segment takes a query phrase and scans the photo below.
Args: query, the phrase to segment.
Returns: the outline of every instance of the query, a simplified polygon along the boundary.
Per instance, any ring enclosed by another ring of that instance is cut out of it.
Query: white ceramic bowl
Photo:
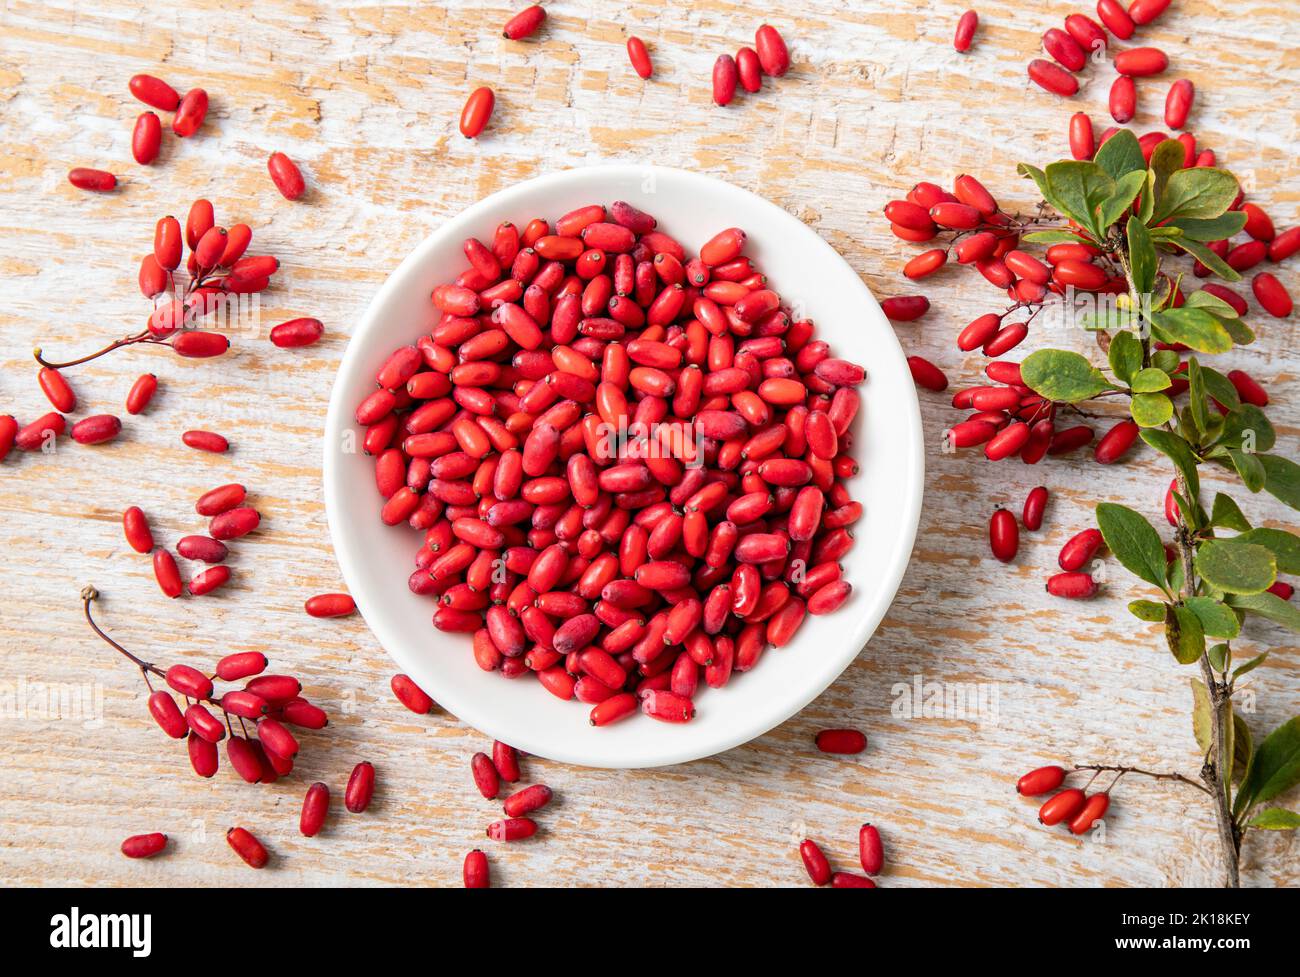
[[[914,385],[894,332],[874,298],[848,264],[816,233],[775,204],[717,179],[681,170],[645,165],[604,165],[544,175],[495,193],[444,224],[409,255],[381,287],[354,332],[332,391],[325,432],[324,485],[329,525],[340,568],[366,622],[398,665],[449,712],[488,735],[535,755],[593,767],[649,767],[706,757],[744,743],[784,721],[816,697],[853,661],[886,613],[906,568],[918,523],[923,479],[922,431]],[[857,542],[842,564],[854,589],[848,602],[832,615],[806,618],[794,641],[783,649],[768,649],[754,670],[736,676],[720,691],[701,686],[695,719],[684,725],[666,724],[638,715],[603,729],[588,725],[589,706],[557,700],[530,678],[511,681],[479,669],[472,659],[469,635],[439,633],[431,624],[434,601],[411,594],[406,585],[422,535],[404,525],[387,529],[379,521],[372,459],[345,446],[360,443],[354,408],[374,387],[374,373],[393,350],[428,332],[436,320],[429,293],[467,267],[460,245],[470,235],[486,241],[502,219],[521,225],[537,215],[553,219],[579,205],[623,199],[659,218],[659,228],[681,240],[690,253],[722,227],[742,226],[750,236],[747,249],[788,303],[817,323],[817,338],[829,341],[835,354],[866,366],[868,377],[854,435],[859,472],[848,484],[866,511],[854,530]]]

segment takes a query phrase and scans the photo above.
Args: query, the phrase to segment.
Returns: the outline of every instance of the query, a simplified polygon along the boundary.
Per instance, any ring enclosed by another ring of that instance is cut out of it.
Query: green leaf
[[[1256,455],[1235,448],[1226,450],[1233,468],[1238,474],[1246,488],[1253,493],[1257,493],[1265,487],[1266,475],[1263,464]]]
[[[1238,805],[1245,798],[1244,808],[1248,808],[1276,797],[1300,782],[1300,717],[1296,717],[1281,725],[1259,744],[1251,769],[1239,792]]]
[[[1203,372],[1194,356],[1188,360],[1187,371],[1187,376],[1189,384],[1189,393],[1188,408],[1191,414],[1196,429],[1204,433],[1209,426],[1209,420],[1207,397]]]
[[[1065,160],[1049,164],[1044,170],[1051,191],[1059,203],[1061,212],[1089,231],[1099,240],[1105,235],[1098,218],[1098,208],[1106,200],[1115,194],[1116,186],[1114,179],[1096,163],[1089,161]]]
[[[1170,350],[1154,350],[1151,355],[1151,365],[1171,375],[1176,372],[1180,362],[1179,355],[1176,351]]]
[[[1022,241],[1049,245],[1061,243],[1078,243],[1088,245],[1093,243],[1086,237],[1069,231],[1059,230],[1046,230],[1042,231],[1036,231],[1021,236]]]
[[[1051,400],[1074,403],[1086,400],[1113,387],[1097,369],[1083,356],[1075,352],[1050,349],[1043,349],[1030,354],[1021,364],[1021,375],[1025,384],[1042,396]]]
[[[1130,269],[1136,291],[1140,294],[1149,294],[1154,287],[1158,265],[1158,258],[1146,227],[1138,217],[1130,217],[1127,225],[1126,232],[1130,253]]]
[[[1267,492],[1294,509],[1300,509],[1300,466],[1286,458],[1275,455],[1264,454],[1257,457],[1265,473],[1264,488]]]
[[[1183,168],[1184,148],[1176,140],[1166,139],[1157,144],[1152,152],[1149,165],[1148,184],[1150,189],[1144,201],[1142,217],[1147,223],[1151,223],[1159,201],[1164,198],[1169,177],[1175,172]]]
[[[1261,665],[1269,657],[1269,652],[1264,652],[1248,661],[1234,670],[1233,675],[1234,680],[1247,674]]]
[[[1262,453],[1270,451],[1275,445],[1276,435],[1271,423],[1261,409],[1251,404],[1239,404],[1237,408],[1230,410],[1224,417],[1224,428],[1218,439],[1218,444],[1226,447],[1239,448],[1250,453]]]
[[[1164,621],[1166,616],[1166,603],[1147,600],[1134,600],[1128,604],[1128,610],[1137,618],[1148,623],[1160,623]]]
[[[1164,424],[1172,418],[1174,410],[1173,403],[1167,395],[1160,393],[1138,393],[1133,396],[1130,406],[1130,410],[1133,418],[1141,427],[1148,428],[1158,427]]]
[[[1240,631],[1240,622],[1234,612],[1228,607],[1210,597],[1198,596],[1188,598],[1185,603],[1198,617],[1205,635],[1210,637],[1230,639],[1236,637]]]
[[[1282,530],[1270,528],[1260,528],[1243,531],[1234,541],[1256,544],[1264,547],[1271,551],[1274,555],[1278,572],[1292,574],[1300,573],[1300,537]]]
[[[1233,764],[1232,777],[1233,781],[1240,782],[1248,776],[1253,757],[1253,737],[1249,727],[1241,717],[1234,710],[1232,714],[1233,724]]]
[[[1300,828],[1300,813],[1281,808],[1270,808],[1262,811],[1249,822],[1248,826],[1268,830],[1292,830]]]
[[[1224,493],[1216,493],[1213,504],[1210,523],[1213,527],[1230,529],[1240,532],[1248,532],[1251,528],[1250,524],[1235,501]]]
[[[1235,387],[1224,375],[1209,367],[1198,364],[1202,384],[1207,394],[1212,397],[1230,411],[1240,407],[1241,403]]]
[[[1045,173],[1037,167],[1026,163],[1019,163],[1017,167],[1017,173],[1023,177],[1032,179],[1036,184],[1040,193],[1046,202],[1059,211]]]
[[[1115,192],[1103,201],[1098,212],[1099,227],[1104,229],[1117,222],[1129,208],[1146,182],[1146,173],[1140,170],[1130,172],[1115,181],[1116,185]]]
[[[1185,306],[1204,309],[1219,318],[1223,319],[1236,317],[1236,312],[1226,301],[1208,292],[1198,289],[1185,298]]]
[[[1224,327],[1228,332],[1236,345],[1242,346],[1252,344],[1256,336],[1248,325],[1242,320],[1238,318],[1222,319]]]
[[[1239,211],[1228,211],[1214,218],[1204,219],[1180,219],[1163,226],[1176,228],[1182,231],[1183,237],[1198,242],[1211,242],[1229,239],[1242,230],[1246,222],[1246,214]]]
[[[1166,639],[1171,652],[1180,664],[1190,664],[1196,662],[1205,651],[1205,635],[1199,619],[1191,609],[1181,606],[1170,606],[1166,618]]]
[[[1217,276],[1226,281],[1233,282],[1240,281],[1241,275],[1229,266],[1225,261],[1203,244],[1182,238],[1174,238],[1167,240],[1170,244],[1186,252],[1196,258]]]
[[[1112,336],[1108,354],[1109,364],[1117,379],[1125,383],[1131,383],[1133,378],[1142,368],[1142,342],[1130,331],[1119,331]]]
[[[1207,659],[1212,669],[1221,672],[1227,668],[1231,660],[1230,646],[1226,643],[1219,643],[1207,649]]]
[[[1154,367],[1148,367],[1141,370],[1129,381],[1131,390],[1136,393],[1154,393],[1168,389],[1172,384],[1171,377],[1164,371]]]
[[[1250,595],[1227,594],[1225,602],[1237,609],[1254,614],[1279,624],[1294,632],[1300,632],[1300,611],[1295,606],[1271,593],[1266,592]]]
[[[1117,181],[1133,171],[1145,172],[1147,166],[1138,139],[1131,130],[1122,129],[1100,146],[1094,157],[1094,162]]]
[[[1197,351],[1209,353],[1220,353],[1229,351],[1233,345],[1232,337],[1217,318],[1205,310],[1185,306],[1150,313],[1160,339],[1170,343],[1181,343]]]
[[[1191,678],[1190,682],[1193,694],[1193,703],[1192,720],[1194,737],[1203,756],[1209,754],[1212,743],[1212,723],[1213,707],[1206,686],[1199,679]]]
[[[1156,429],[1142,430],[1140,437],[1150,446],[1171,458],[1171,459],[1187,481],[1190,495],[1199,496],[1199,485],[1198,460],[1190,444],[1183,438],[1168,431]]]
[[[1235,199],[1240,189],[1237,180],[1226,170],[1208,167],[1195,167],[1173,171],[1169,176],[1162,193],[1156,203],[1154,218],[1158,223],[1171,218],[1214,218],[1224,213]]]
[[[1164,549],[1158,533],[1141,514],[1124,506],[1112,503],[1100,503],[1095,507],[1098,524],[1107,546],[1124,567],[1146,582],[1163,589],[1164,585],[1166,565]]]
[[[1263,546],[1231,540],[1207,540],[1199,546],[1194,563],[1198,574],[1208,583],[1223,592],[1239,594],[1257,594],[1266,590],[1276,579],[1276,562],[1272,553]]]

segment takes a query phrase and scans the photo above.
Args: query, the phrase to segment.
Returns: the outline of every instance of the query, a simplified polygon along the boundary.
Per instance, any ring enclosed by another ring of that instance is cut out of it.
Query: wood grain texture
[[[24,420],[48,409],[35,384],[30,347],[68,354],[135,328],[145,315],[134,273],[158,217],[210,196],[222,222],[249,221],[258,250],[279,254],[284,267],[263,305],[263,322],[314,314],[328,324],[325,342],[293,353],[244,335],[221,361],[182,363],[161,349],[123,353],[74,371],[81,412],[115,411],[138,373],[157,372],[161,393],[115,446],[12,457],[0,467],[0,691],[87,684],[102,698],[102,722],[47,717],[34,703],[4,711],[0,754],[0,875],[7,884],[451,885],[497,808],[473,795],[467,760],[486,740],[445,713],[419,720],[395,705],[386,684],[394,668],[359,618],[321,623],[302,614],[302,600],[341,583],[327,537],[319,480],[325,400],[353,322],[393,265],[443,220],[489,192],[537,173],[604,160],[650,160],[712,173],[767,196],[818,230],[881,297],[913,291],[897,274],[911,249],[891,238],[878,210],[917,181],[973,172],[1012,203],[1031,202],[1013,164],[1064,156],[1067,116],[1083,107],[1101,124],[1112,68],[1093,68],[1082,96],[1065,103],[1028,85],[1023,70],[1043,31],[1079,5],[990,3],[969,56],[950,48],[960,4],[810,0],[774,22],[791,42],[793,71],[723,111],[710,105],[708,75],[715,56],[750,41],[760,15],[747,3],[550,3],[547,27],[527,43],[500,38],[508,7],[489,3],[137,3],[0,3],[0,405]],[[1041,591],[1061,541],[1086,524],[1096,499],[1125,500],[1158,517],[1167,471],[1148,450],[1109,470],[1075,458],[1032,468],[939,451],[939,434],[954,418],[943,396],[923,395],[929,488],[913,562],[889,617],[858,661],[806,711],[752,743],[701,763],[647,772],[588,771],[530,759],[525,775],[557,790],[539,839],[490,849],[495,880],[504,885],[796,885],[805,882],[794,846],[805,834],[820,841],[837,867],[853,866],[860,822],[880,824],[890,858],[884,885],[1214,885],[1212,812],[1190,789],[1131,780],[1117,794],[1104,839],[1077,840],[1042,828],[1011,786],[1022,771],[1047,761],[1125,762],[1195,773],[1187,677],[1123,606],[1138,589],[1114,564],[1102,598],[1068,607]],[[1171,51],[1171,76],[1140,83],[1139,131],[1156,126],[1171,77],[1195,79],[1197,136],[1251,182],[1251,195],[1288,227],[1300,208],[1295,101],[1300,55],[1289,4],[1182,0],[1140,38]],[[90,581],[104,592],[102,615],[119,641],[160,660],[210,661],[229,651],[263,649],[333,715],[329,731],[307,735],[295,777],[265,789],[236,784],[228,769],[202,783],[146,716],[141,682],[80,623],[77,591]],[[265,529],[233,545],[234,584],[207,599],[162,600],[145,559],[124,546],[119,519],[128,504],[145,507],[162,541],[202,529],[191,503],[207,487],[236,479],[249,485]],[[902,342],[968,384],[981,375],[983,357],[956,353],[951,337],[972,316],[996,307],[997,295],[973,274],[943,273],[925,284],[934,310],[898,331]],[[197,138],[167,139],[156,166],[128,162],[134,103],[125,80],[141,70],[210,92],[213,108]],[[1293,456],[1299,418],[1295,323],[1251,316],[1260,342],[1230,357],[1268,384],[1284,452]],[[1251,623],[1241,649],[1275,648],[1269,664],[1250,676],[1257,735],[1298,711],[1300,658],[1288,633]],[[376,805],[363,817],[336,810],[320,839],[296,835],[303,785],[325,779],[338,793],[359,758],[380,769]],[[1016,505],[1040,481],[1054,489],[1046,524],[1008,569],[990,559],[983,533],[993,504]],[[895,688],[921,679],[992,695],[979,718],[909,718]],[[1267,832],[1247,841],[1242,881],[1255,886],[1300,884],[1300,840]],[[466,92],[480,83],[496,88],[499,107],[484,138],[466,142],[454,129]],[[279,148],[301,163],[311,189],[296,205],[279,199],[266,175],[265,156]],[[234,822],[255,830],[275,853],[271,871],[250,874],[220,837]],[[860,758],[821,757],[811,741],[825,726],[860,726],[872,742]],[[176,836],[175,851],[144,865],[116,853],[124,835],[157,829]],[[106,197],[73,190],[64,177],[72,165],[107,166],[123,179]],[[226,432],[234,449],[207,457],[180,446],[179,433],[192,426]],[[649,43],[658,73],[645,84],[628,67],[622,44],[632,29]],[[1290,512],[1264,498],[1248,500],[1257,520],[1295,529]],[[1292,265],[1280,272],[1294,294],[1300,287]]]

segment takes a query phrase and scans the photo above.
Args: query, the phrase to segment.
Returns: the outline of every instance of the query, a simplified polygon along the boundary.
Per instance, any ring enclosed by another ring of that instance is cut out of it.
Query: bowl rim
[[[850,297],[883,323],[890,342],[879,353],[909,376],[904,352],[874,296],[853,267],[821,235],[772,201],[717,177],[652,163],[604,163],[546,173],[500,189],[441,222],[404,258],[379,287],[354,326],[331,389],[324,430],[322,478],[327,522],[336,563],[362,618],[387,655],[406,673],[420,672],[420,662],[403,660],[401,634],[377,609],[379,589],[391,586],[361,574],[358,567],[359,556],[342,520],[342,455],[336,448],[348,430],[357,430],[352,405],[343,399],[366,346],[385,328],[381,312],[446,240],[480,232],[483,216],[515,199],[593,179],[669,179],[696,183],[701,192],[729,195],[745,207],[761,209],[781,225],[788,246],[821,250],[827,260],[844,265],[857,291]],[[909,564],[919,524],[924,488],[924,445],[919,403],[914,384],[906,382],[903,403],[890,403],[891,420],[907,427],[902,436],[906,451],[898,483],[904,490],[902,521],[887,558],[888,568],[839,655],[826,655],[807,670],[806,692],[790,699],[773,698],[766,709],[749,710],[728,735],[719,735],[700,746],[698,739],[676,740],[665,736],[652,756],[591,755],[550,742],[543,745],[513,731],[505,740],[525,752],[565,763],[602,768],[649,768],[706,758],[742,745],[780,725],[816,699],[857,659],[893,603]],[[459,720],[496,739],[492,711],[471,698],[428,690],[439,706]]]

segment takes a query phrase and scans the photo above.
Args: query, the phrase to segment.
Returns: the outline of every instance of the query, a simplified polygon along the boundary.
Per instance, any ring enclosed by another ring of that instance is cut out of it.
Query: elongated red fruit
[[[298,348],[314,344],[323,336],[324,327],[319,319],[304,317],[286,321],[273,327],[270,332],[271,343],[280,348]]]
[[[957,52],[964,53],[970,49],[979,21],[977,12],[973,10],[968,10],[959,17],[954,36],[954,47]]]
[[[61,373],[56,369],[45,367],[38,372],[38,383],[49,402],[59,411],[63,413],[69,413],[75,410],[77,402],[76,396]]]
[[[535,4],[526,8],[507,21],[503,29],[503,36],[511,40],[521,40],[530,36],[538,30],[546,18],[546,10],[540,5]]]
[[[134,415],[141,413],[148,405],[157,389],[158,383],[155,374],[144,374],[137,379],[129,391],[125,401],[125,406],[128,413]]]
[[[269,856],[264,846],[253,834],[241,827],[231,827],[227,833],[227,840],[229,845],[241,858],[246,864],[255,869],[261,869],[269,862]]]
[[[1072,156],[1077,160],[1091,160],[1096,148],[1093,126],[1090,117],[1085,112],[1078,112],[1071,115],[1068,131],[1068,138]]]
[[[734,58],[728,54],[723,54],[718,57],[714,65],[712,75],[712,98],[718,106],[726,106],[733,100],[738,82],[738,70]]]
[[[463,883],[465,888],[490,888],[490,873],[489,864],[485,853],[477,848],[466,855],[463,866]]]
[[[536,822],[528,818],[510,818],[493,822],[487,827],[486,834],[490,840],[507,842],[526,839],[533,836],[537,830]]]
[[[156,549],[153,556],[153,565],[155,576],[160,588],[167,597],[172,598],[179,597],[183,590],[183,586],[177,566],[174,559],[169,551],[165,549]]]
[[[1136,109],[1136,88],[1132,77],[1121,75],[1113,81],[1109,94],[1108,107],[1113,119],[1120,124],[1128,123],[1134,116]]]
[[[226,512],[239,506],[246,499],[246,490],[244,486],[236,483],[233,483],[217,487],[205,493],[196,501],[195,510],[197,514],[210,517]]]
[[[1117,461],[1126,454],[1136,440],[1139,433],[1139,426],[1131,420],[1125,420],[1118,423],[1100,439],[1095,449],[1095,457],[1098,462],[1104,464],[1110,464]]]
[[[78,167],[69,171],[68,178],[70,183],[80,189],[101,192],[106,192],[114,189],[117,183],[115,175],[106,171],[82,167]]]
[[[747,92],[756,93],[761,89],[763,71],[760,60],[756,52],[751,48],[742,46],[736,53],[735,58],[740,86]]]
[[[1171,129],[1182,129],[1186,122],[1194,99],[1194,87],[1192,81],[1181,79],[1174,82],[1167,95],[1165,110],[1165,125]]]
[[[877,888],[876,884],[870,878],[847,872],[835,872],[831,878],[831,888]]]
[[[103,414],[86,417],[74,424],[70,432],[71,437],[79,444],[88,445],[100,444],[115,439],[120,432],[122,427],[120,419],[112,415]]]
[[[228,338],[220,333],[186,330],[175,337],[171,345],[178,355],[189,358],[210,358],[224,354],[229,349],[230,343]]]
[[[1033,59],[1028,66],[1028,74],[1031,80],[1047,91],[1065,97],[1072,97],[1078,90],[1078,81],[1068,72],[1058,65],[1043,59]]]
[[[4,460],[11,451],[18,433],[18,423],[11,415],[0,415],[0,461]]]
[[[799,852],[805,868],[810,879],[816,886],[824,886],[830,882],[832,875],[832,871],[828,860],[818,845],[810,839],[806,839],[799,845]]]
[[[347,616],[355,612],[356,608],[354,600],[350,595],[343,593],[327,593],[313,596],[306,601],[304,606],[307,613],[311,616],[319,618],[327,618]]]
[[[773,77],[781,77],[789,70],[790,59],[786,43],[777,29],[767,24],[763,24],[757,30],[755,36],[755,48],[764,72]]]
[[[139,507],[132,506],[125,511],[123,515],[124,534],[129,545],[138,553],[149,553],[153,549],[154,541],[146,516]]]
[[[1019,540],[1019,529],[1013,514],[1006,509],[997,508],[990,519],[989,530],[990,545],[994,556],[1000,561],[1006,563],[1013,560],[1018,550]]]
[[[838,754],[855,754],[860,753],[866,749],[867,741],[866,735],[855,729],[830,729],[820,731],[815,738],[816,746],[820,752]]]
[[[1043,486],[1038,486],[1029,492],[1024,505],[1022,520],[1025,528],[1031,531],[1036,531],[1041,528],[1045,508],[1048,498],[1048,489]]]
[[[491,117],[495,101],[495,95],[490,87],[483,86],[473,91],[468,98],[463,108],[460,120],[460,130],[466,138],[475,138],[482,133]]]
[[[1078,570],[1089,562],[1101,547],[1104,540],[1099,530],[1091,528],[1079,532],[1064,544],[1058,557],[1058,562],[1062,570],[1071,571]]]
[[[631,65],[636,73],[643,79],[649,79],[653,73],[653,64],[645,44],[639,37],[631,36],[627,42],[627,51]]]
[[[285,153],[277,151],[272,153],[268,159],[267,166],[269,174],[277,189],[285,199],[292,201],[299,199],[305,191],[305,182],[298,166]]]
[[[552,798],[551,788],[543,784],[534,784],[516,791],[505,799],[503,805],[504,813],[510,818],[521,817],[546,806]]]
[[[1108,791],[1088,796],[1084,804],[1076,815],[1068,821],[1068,827],[1073,834],[1080,835],[1092,830],[1104,816],[1109,806],[1110,797]]]
[[[349,778],[345,791],[345,805],[348,811],[355,813],[363,813],[369,805],[373,796],[375,784],[375,770],[372,764],[367,761],[362,761],[355,766]]]
[[[883,868],[884,857],[883,848],[878,829],[869,823],[865,823],[861,826],[859,834],[859,848],[860,862],[863,869],[868,875],[878,875]]]
[[[1122,40],[1127,40],[1133,35],[1135,28],[1134,22],[1127,11],[1118,0],[1099,0],[1097,7],[1098,16],[1109,31],[1118,38]]]
[[[159,78],[146,74],[136,74],[129,80],[128,86],[132,95],[146,104],[163,111],[175,111],[180,101],[180,96],[172,87]]]
[[[1114,60],[1114,67],[1120,74],[1135,77],[1144,77],[1162,73],[1168,66],[1168,57],[1162,50],[1152,47],[1137,47],[1118,52]]]
[[[1044,33],[1042,41],[1044,49],[1050,56],[1069,71],[1080,71],[1086,66],[1086,55],[1084,50],[1076,40],[1068,33],[1058,28],[1050,28]]]
[[[1036,796],[1055,790],[1060,787],[1066,777],[1067,771],[1059,766],[1052,765],[1037,768],[1022,776],[1017,783],[1016,789],[1018,793],[1024,796]]]
[[[1267,254],[1270,260],[1276,263],[1282,261],[1300,251],[1300,227],[1295,227],[1276,235],[1268,245]]]
[[[185,94],[177,108],[172,124],[174,133],[183,138],[194,135],[202,125],[208,110],[209,101],[207,93],[203,89],[195,88]]]
[[[907,360],[912,377],[917,385],[932,391],[939,392],[947,388],[948,384],[948,379],[938,367],[921,357],[917,356],[909,356]]]
[[[157,157],[160,149],[162,133],[161,122],[154,112],[144,112],[137,117],[132,136],[132,154],[137,163],[149,166]]]
[[[1246,219],[1243,229],[1249,236],[1259,241],[1269,242],[1273,240],[1276,235],[1275,227],[1271,219],[1265,211],[1254,203],[1244,203],[1240,208]]]
[[[493,799],[498,795],[500,787],[498,773],[490,758],[482,752],[477,752],[471,758],[471,773],[475,784],[481,795],[486,799]]]
[[[1041,806],[1039,812],[1039,823],[1050,826],[1075,817],[1084,806],[1085,798],[1083,791],[1077,788],[1071,788],[1060,792],[1052,797]]]
[[[147,858],[157,854],[165,848],[167,841],[167,835],[163,833],[151,833],[131,836],[125,839],[122,843],[120,849],[123,855],[130,858]]]
[[[226,438],[213,432],[192,430],[182,433],[182,442],[187,446],[199,450],[215,453],[223,453],[229,449],[229,443]]]
[[[1282,283],[1270,272],[1260,272],[1252,278],[1252,290],[1259,304],[1271,315],[1278,318],[1285,318],[1293,312],[1293,301]]]
[[[905,322],[914,321],[926,313],[930,307],[929,299],[924,296],[898,296],[885,299],[881,303],[881,309],[891,321]]]
[[[1244,371],[1240,370],[1232,370],[1226,375],[1233,385],[1242,401],[1258,407],[1266,407],[1269,403],[1269,398],[1267,392],[1254,378]]]
[[[390,681],[390,687],[398,701],[412,712],[421,715],[430,713],[434,706],[434,701],[407,676],[403,674],[396,674]]]
[[[313,837],[319,833],[328,814],[330,799],[330,792],[327,785],[317,781],[309,787],[304,797],[300,818],[300,833],[307,837]]]
[[[260,514],[252,507],[237,507],[221,513],[213,517],[209,524],[209,535],[218,540],[225,541],[241,537],[256,529],[260,523]]]
[[[1145,25],[1155,20],[1169,7],[1171,0],[1132,0],[1128,9],[1128,13],[1134,23],[1138,25]]]
[[[1046,586],[1047,591],[1054,596],[1073,599],[1079,599],[1091,597],[1096,593],[1097,587],[1095,580],[1087,572],[1063,572],[1054,575],[1048,579]]]

